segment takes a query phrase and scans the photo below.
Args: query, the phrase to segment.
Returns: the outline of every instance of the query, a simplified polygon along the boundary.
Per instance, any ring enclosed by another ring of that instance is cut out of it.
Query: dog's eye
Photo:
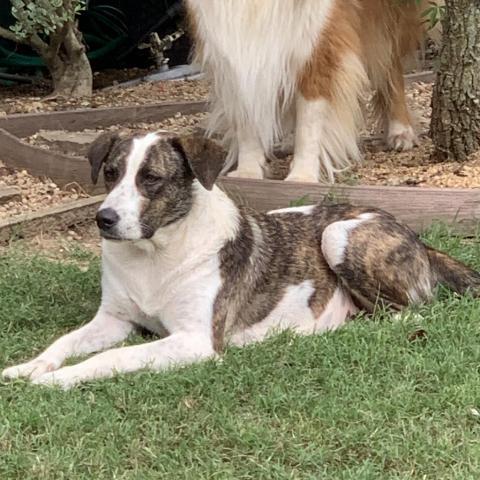
[[[104,179],[108,182],[112,182],[116,180],[118,175],[118,173],[115,169],[111,168],[108,168],[104,170]]]
[[[162,179],[162,177],[152,172],[148,172],[143,175],[143,181],[149,184],[155,184],[161,181]]]

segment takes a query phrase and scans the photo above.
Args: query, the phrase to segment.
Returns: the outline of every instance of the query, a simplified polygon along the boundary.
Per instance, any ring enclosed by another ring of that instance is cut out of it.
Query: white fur
[[[376,214],[372,213],[363,213],[358,216],[358,218],[349,220],[338,221],[331,224],[326,227],[322,235],[322,245],[321,243],[322,252],[329,266],[333,269],[344,261],[345,250],[348,244],[350,232],[363,223],[374,218]]]
[[[209,131],[227,131],[227,136],[232,142],[230,160],[235,162],[238,152],[237,132],[250,129],[265,153],[269,152],[275,141],[280,138],[282,118],[294,99],[297,77],[311,55],[333,6],[335,0],[201,0],[187,0],[188,5],[196,19],[197,33],[202,40],[202,48],[197,59],[212,78],[213,91],[213,112],[210,118]],[[242,156],[239,171],[245,170]]]
[[[274,210],[267,212],[268,215],[276,214],[291,213],[301,213],[304,215],[310,215],[314,209],[316,205],[310,205],[306,206],[292,207]]]
[[[238,165],[236,170],[228,174],[228,176],[246,178],[254,178],[259,179],[263,178],[263,169],[265,162],[264,152],[261,144],[254,132],[252,132],[250,128],[245,128],[238,131]]]
[[[312,281],[308,280],[298,285],[289,285],[283,297],[275,308],[264,320],[232,335],[230,340],[232,344],[243,345],[264,340],[268,336],[283,330],[288,329],[300,334],[311,334],[329,330],[333,330],[344,324],[349,315],[356,313],[358,310],[354,305],[348,294],[338,287],[319,317],[315,318],[308,302],[315,290]]]
[[[388,127],[387,141],[387,145],[392,149],[398,151],[411,150],[414,146],[418,145],[418,140],[416,135],[411,125],[402,123],[397,120],[390,120]]]
[[[149,148],[158,141],[158,135],[151,133],[140,138],[134,139],[131,151],[126,160],[126,170],[123,177],[120,181],[110,193],[102,204],[100,209],[107,208],[114,208],[120,218],[117,228],[118,234],[123,238],[135,240],[141,238],[142,234],[142,230],[140,222],[140,211],[144,200],[136,185],[136,177],[140,167],[145,159],[145,155]]]
[[[326,140],[324,136],[325,123],[328,119],[329,103],[324,99],[314,100],[308,101],[300,93],[297,98],[297,121],[295,141],[295,152],[290,173],[286,179],[287,181],[318,182],[320,174],[320,155],[322,151],[322,141]]]

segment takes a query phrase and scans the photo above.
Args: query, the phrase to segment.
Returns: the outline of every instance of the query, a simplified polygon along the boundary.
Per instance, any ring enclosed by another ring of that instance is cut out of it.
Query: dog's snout
[[[96,216],[96,220],[98,227],[102,230],[108,230],[115,226],[119,222],[119,217],[115,210],[111,208],[106,208],[98,211]]]

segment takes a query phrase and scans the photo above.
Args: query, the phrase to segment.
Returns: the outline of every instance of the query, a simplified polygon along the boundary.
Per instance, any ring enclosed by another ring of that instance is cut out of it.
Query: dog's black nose
[[[98,227],[102,230],[108,230],[115,226],[119,222],[119,217],[115,210],[111,208],[106,208],[98,211],[96,215],[96,220]]]

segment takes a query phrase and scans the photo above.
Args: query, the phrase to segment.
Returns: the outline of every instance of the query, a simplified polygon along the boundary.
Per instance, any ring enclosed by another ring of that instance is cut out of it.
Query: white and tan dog
[[[436,285],[441,282],[459,292],[469,289],[478,294],[480,290],[480,276],[464,265],[422,244],[413,232],[396,222],[391,215],[376,209],[356,208],[348,205],[299,207],[263,214],[237,205],[213,183],[223,165],[223,156],[216,146],[199,137],[169,138],[155,133],[144,135],[105,134],[93,144],[89,156],[92,166],[92,178],[96,181],[102,166],[108,194],[96,217],[103,240],[102,267],[102,298],[98,312],[91,322],[56,341],[35,359],[2,371],[5,378],[27,377],[37,384],[70,387],[83,381],[146,368],[157,370],[210,358],[221,353],[227,344],[242,345],[264,339],[270,332],[291,329],[303,335],[338,328],[360,309],[371,311],[380,301],[396,308],[431,299]],[[110,349],[140,326],[158,334],[169,333],[166,337],[146,344]],[[105,351],[75,365],[62,367],[67,357]]]
[[[230,175],[249,178],[264,178],[265,158],[271,156],[273,145],[285,134],[285,123],[295,122],[295,146],[293,162],[287,180],[312,182],[323,181],[333,182],[335,173],[361,158],[357,142],[359,128],[362,118],[362,103],[368,81],[376,92],[374,105],[385,132],[387,145],[394,150],[408,150],[418,142],[405,101],[402,58],[417,48],[423,29],[421,14],[432,0],[400,0],[185,0],[195,43],[196,59],[210,77],[212,88],[212,113],[209,126],[210,132],[223,132],[230,149],[227,167],[238,161],[237,169]]]

